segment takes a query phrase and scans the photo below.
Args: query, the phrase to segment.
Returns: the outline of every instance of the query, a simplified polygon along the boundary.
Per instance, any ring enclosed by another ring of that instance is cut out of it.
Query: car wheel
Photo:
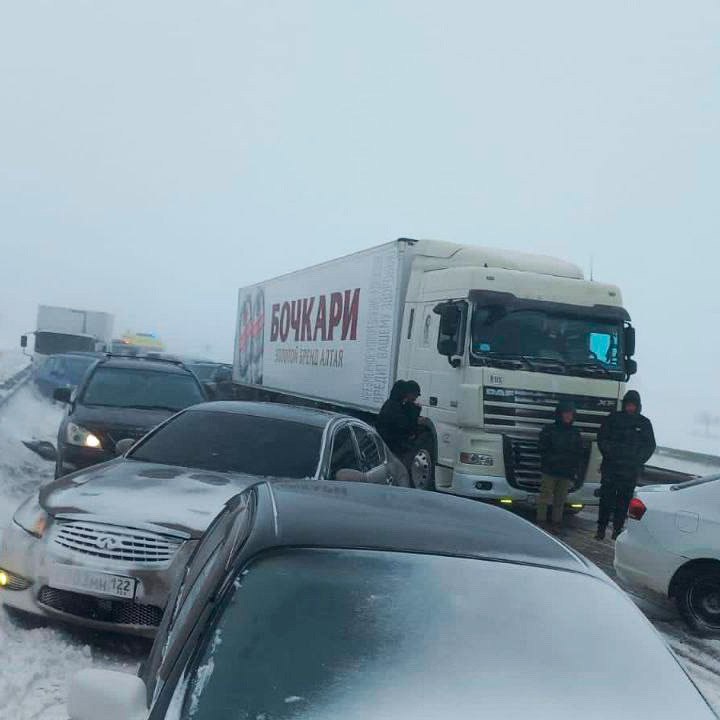
[[[692,630],[698,634],[708,636],[720,637],[720,568],[710,568],[706,567],[697,570],[686,576],[681,583],[676,594],[676,600],[680,614]]]
[[[412,457],[409,468],[410,482],[413,488],[431,491],[435,489],[435,467],[432,454],[428,449],[421,444]]]

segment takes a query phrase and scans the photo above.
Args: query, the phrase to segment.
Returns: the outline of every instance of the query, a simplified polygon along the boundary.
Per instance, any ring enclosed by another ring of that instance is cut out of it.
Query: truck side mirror
[[[27,335],[22,335],[20,339],[20,345],[23,349],[27,348],[28,342]]]
[[[467,304],[462,301],[451,301],[438,304],[433,311],[440,316],[440,324],[437,343],[437,349],[439,353],[446,356],[453,367],[460,367],[460,358],[464,355],[465,333],[465,322],[467,311]]]
[[[632,359],[627,359],[625,363],[626,372],[629,377],[637,373],[638,367],[637,362]]]
[[[625,326],[625,336],[624,340],[625,348],[624,348],[626,357],[631,358],[635,354],[636,346],[636,335],[635,328],[631,326]]]

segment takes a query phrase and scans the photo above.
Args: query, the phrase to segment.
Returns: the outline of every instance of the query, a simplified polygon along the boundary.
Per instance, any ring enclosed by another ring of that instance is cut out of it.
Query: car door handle
[[[435,396],[430,396],[429,399],[429,405],[434,407],[438,405],[438,398]]]

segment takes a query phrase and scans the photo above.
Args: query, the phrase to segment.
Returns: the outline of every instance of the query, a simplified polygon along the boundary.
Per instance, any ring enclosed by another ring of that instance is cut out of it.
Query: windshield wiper
[[[570,369],[576,369],[585,370],[589,372],[598,372],[606,376],[610,376],[610,372],[608,368],[598,361],[587,361],[589,362],[571,364]]]

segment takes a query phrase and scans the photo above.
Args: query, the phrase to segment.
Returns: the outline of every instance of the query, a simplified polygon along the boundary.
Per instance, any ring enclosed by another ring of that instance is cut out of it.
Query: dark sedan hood
[[[92,431],[102,431],[109,432],[113,437],[115,441],[128,437],[137,439],[143,436],[157,425],[173,415],[176,411],[138,409],[133,408],[94,407],[78,405],[69,418],[73,422]]]
[[[250,485],[258,481],[257,477],[228,473],[219,473],[119,459],[82,472],[60,478],[42,487],[40,493],[41,506],[51,515],[85,515],[97,521],[136,527],[154,525],[185,532],[194,537],[200,537],[227,500]]]

